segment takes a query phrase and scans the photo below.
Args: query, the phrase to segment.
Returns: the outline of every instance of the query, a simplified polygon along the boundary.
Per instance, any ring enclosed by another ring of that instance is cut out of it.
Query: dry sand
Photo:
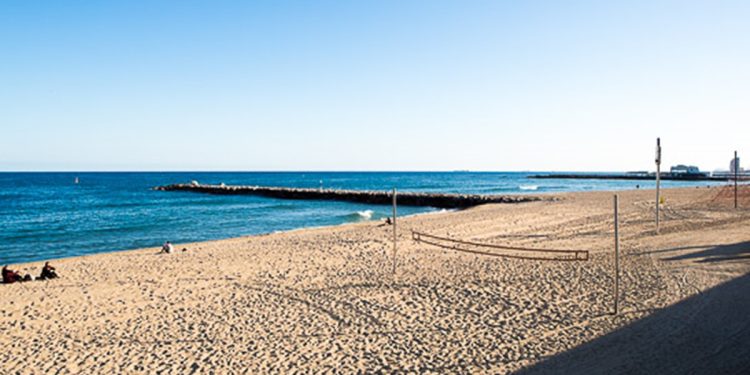
[[[612,192],[565,194],[560,201],[483,206],[461,211],[400,218],[398,264],[395,276],[391,272],[391,227],[371,222],[191,244],[178,244],[176,254],[158,255],[156,248],[64,259],[53,262],[62,278],[51,281],[1,285],[0,330],[0,373],[310,373],[402,372],[453,373],[621,373],[625,372],[680,373],[748,372],[750,368],[750,275],[750,210],[731,210],[731,197],[717,188],[666,190],[662,236],[653,236],[653,191],[621,192],[622,271],[620,316],[612,316],[613,251]],[[459,253],[411,241],[410,230],[480,242],[548,248],[591,250],[589,262],[564,262],[508,259]],[[36,274],[42,263],[14,266]],[[750,198],[744,197],[741,203],[750,208]]]

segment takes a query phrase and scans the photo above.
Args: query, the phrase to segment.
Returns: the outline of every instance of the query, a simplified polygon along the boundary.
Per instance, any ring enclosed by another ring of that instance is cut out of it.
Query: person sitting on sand
[[[11,283],[15,281],[15,272],[9,270],[7,265],[5,265],[2,269],[2,279],[3,283]]]
[[[58,276],[55,271],[55,268],[48,263],[47,261],[42,269],[40,276],[36,279],[39,280],[44,280],[58,278]]]
[[[162,252],[169,254],[173,253],[174,251],[173,245],[169,242],[171,241],[167,241],[163,246],[162,248]]]
[[[21,273],[8,269],[8,265],[5,265],[2,269],[2,275],[3,283],[9,284],[9,283],[25,281],[25,279],[19,274]]]

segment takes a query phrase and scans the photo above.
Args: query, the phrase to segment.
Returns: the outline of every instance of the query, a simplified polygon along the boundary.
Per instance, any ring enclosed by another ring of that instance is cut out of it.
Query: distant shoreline
[[[556,174],[532,175],[527,177],[531,179],[588,179],[611,180],[642,180],[653,181],[656,179],[655,175],[623,174],[595,174]],[[733,179],[729,177],[719,177],[703,175],[682,175],[663,174],[660,176],[660,180],[682,181],[713,181],[717,182],[726,181],[733,181]],[[750,178],[744,177],[738,180],[748,180]]]

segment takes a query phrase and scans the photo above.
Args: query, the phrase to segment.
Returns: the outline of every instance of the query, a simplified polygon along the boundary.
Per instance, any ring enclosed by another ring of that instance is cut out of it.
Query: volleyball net
[[[558,261],[587,261],[589,258],[589,251],[581,250],[541,249],[473,242],[443,237],[421,232],[412,231],[412,239],[417,242],[459,252],[488,256],[518,259]]]

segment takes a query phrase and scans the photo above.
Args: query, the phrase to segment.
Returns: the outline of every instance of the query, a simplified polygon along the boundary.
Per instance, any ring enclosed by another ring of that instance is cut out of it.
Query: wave
[[[362,221],[368,221],[373,219],[374,212],[371,210],[366,210],[362,211],[358,211],[344,216],[346,220],[351,222]]]
[[[365,210],[363,211],[359,211],[355,214],[359,217],[365,220],[371,220],[374,212],[371,210]]]
[[[520,185],[519,188],[520,190],[533,191],[537,190],[538,188],[538,186],[536,185]]]

